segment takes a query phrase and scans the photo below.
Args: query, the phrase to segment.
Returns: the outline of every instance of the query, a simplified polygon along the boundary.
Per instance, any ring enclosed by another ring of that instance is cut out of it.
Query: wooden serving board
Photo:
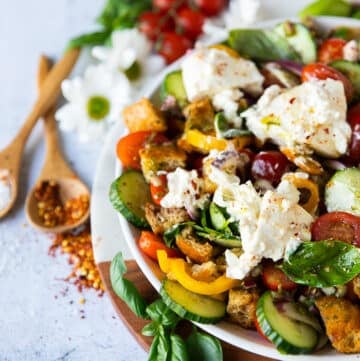
[[[111,287],[109,271],[110,266],[110,262],[102,262],[97,265],[107,292],[116,311],[119,316],[140,345],[148,352],[152,341],[152,337],[147,337],[141,334],[141,331],[147,322],[142,319],[137,317],[127,306],[114,292]],[[157,298],[158,294],[143,274],[134,260],[127,260],[126,263],[128,270],[126,276],[126,278],[133,282],[144,298],[150,301]],[[225,342],[222,342],[224,357],[224,361],[275,361],[273,359],[268,358],[239,349]]]

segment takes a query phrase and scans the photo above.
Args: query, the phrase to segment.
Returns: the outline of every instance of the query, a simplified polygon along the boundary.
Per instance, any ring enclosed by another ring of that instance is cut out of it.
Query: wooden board
[[[141,334],[141,330],[147,322],[135,316],[132,312],[122,300],[116,296],[111,287],[109,272],[110,262],[105,262],[98,264],[99,270],[107,292],[118,315],[141,346],[148,352],[152,339],[151,337],[146,337]],[[156,291],[147,280],[134,260],[126,260],[128,271],[125,277],[134,283],[144,298],[146,298],[149,302],[159,297]],[[224,361],[245,361],[271,361],[272,359],[260,356],[235,347],[224,342],[222,342],[224,355]]]

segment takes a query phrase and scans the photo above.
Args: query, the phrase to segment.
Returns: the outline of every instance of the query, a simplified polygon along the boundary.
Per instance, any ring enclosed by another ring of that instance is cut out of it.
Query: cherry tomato
[[[177,23],[183,31],[184,35],[190,39],[195,40],[202,32],[202,28],[205,18],[202,14],[198,11],[193,10],[188,7],[183,7],[178,10],[176,21]]]
[[[138,132],[131,133],[123,137],[118,141],[116,149],[117,155],[123,166],[123,167],[141,170],[140,161],[139,151],[145,146],[147,142],[152,142],[158,144],[165,142],[167,139],[163,134],[150,131],[140,131]]]
[[[335,69],[331,67],[321,63],[313,63],[305,66],[302,71],[302,82],[308,81],[314,79],[324,80],[328,78],[341,81],[343,83],[347,100],[350,102],[353,97],[354,92],[353,87],[349,79],[341,73]]]
[[[147,36],[151,40],[155,41],[159,36],[163,32],[172,31],[174,28],[174,24],[170,18],[165,20],[163,15],[159,13],[154,13],[149,11],[143,13],[139,18],[138,22],[138,26],[139,30]]]
[[[192,42],[184,36],[173,32],[167,32],[162,35],[159,51],[158,49],[159,54],[163,56],[168,64],[171,63],[179,58],[184,55],[186,51],[192,47]]]
[[[179,252],[175,249],[170,248],[165,245],[161,237],[149,231],[142,231],[140,237],[138,241],[138,245],[141,251],[154,260],[157,261],[157,250],[163,250],[167,252],[168,257],[179,257]]]
[[[351,139],[346,157],[347,164],[356,165],[360,164],[360,104],[358,104],[351,108],[348,113],[348,121],[351,127],[352,131]]]
[[[227,1],[225,0],[195,0],[196,5],[205,15],[210,16],[215,16],[219,14],[227,5]]]
[[[339,38],[332,38],[325,40],[320,47],[318,53],[318,61],[327,64],[333,61],[343,59],[343,48],[346,44],[346,40]]]
[[[156,177],[154,177],[154,181],[150,183],[150,188],[151,196],[153,201],[156,205],[160,205],[160,203],[163,197],[168,193],[167,182],[167,178],[165,174],[163,174]]]
[[[360,248],[360,217],[344,212],[331,212],[325,214],[321,216],[313,223],[311,231],[312,235],[312,239],[315,241],[326,240],[337,240],[354,245]]]
[[[293,290],[297,288],[297,284],[288,278],[286,274],[272,262],[267,262],[263,268],[262,279],[265,286],[272,291],[276,291],[285,290],[289,291]]]
[[[182,2],[178,3],[180,2],[177,0],[153,0],[152,3],[154,8],[164,11],[167,11],[176,7],[180,6]]]
[[[254,180],[264,179],[270,182],[274,186],[280,183],[282,175],[286,172],[290,170],[290,163],[286,157],[282,153],[278,151],[262,151],[256,155],[253,161],[251,169],[251,174]]]

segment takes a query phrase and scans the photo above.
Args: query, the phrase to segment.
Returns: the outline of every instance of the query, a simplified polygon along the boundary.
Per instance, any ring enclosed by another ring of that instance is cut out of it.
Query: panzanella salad
[[[160,292],[165,304],[181,317],[198,322],[213,323],[225,319],[247,329],[255,329],[281,352],[296,354],[315,352],[329,342],[340,353],[360,353],[360,135],[360,74],[358,30],[340,27],[324,35],[314,25],[286,22],[267,30],[244,29],[231,31],[226,41],[207,47],[200,47],[188,53],[177,70],[169,73],[164,78],[158,100],[153,102],[144,98],[124,109],[123,117],[129,133],[120,139],[117,146],[117,155],[123,166],[122,174],[111,186],[110,196],[113,206],[132,224],[142,230],[137,244],[143,253],[158,263],[164,275]]]

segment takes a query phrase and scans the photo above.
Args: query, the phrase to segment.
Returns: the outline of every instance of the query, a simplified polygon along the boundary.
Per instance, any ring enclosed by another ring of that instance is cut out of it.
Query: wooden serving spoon
[[[44,115],[55,102],[59,94],[62,81],[69,75],[79,56],[79,49],[73,49],[66,52],[63,57],[53,68],[45,80],[38,97],[31,111],[21,129],[13,140],[5,149],[0,152],[0,174],[4,174],[4,177],[9,185],[10,195],[10,200],[5,207],[0,209],[0,218],[4,217],[11,209],[15,203],[18,194],[19,182],[19,173],[23,151],[26,141],[32,129],[40,117]]]
[[[61,153],[57,133],[57,127],[54,115],[56,107],[52,107],[46,114],[44,118],[44,126],[46,142],[46,156],[43,168],[34,188],[29,193],[26,200],[26,213],[29,223],[34,227],[42,231],[57,233],[61,233],[77,227],[86,221],[89,218],[90,206],[81,218],[74,223],[70,224],[62,224],[52,227],[45,226],[38,213],[38,202],[35,197],[35,192],[38,185],[45,181],[53,181],[59,185],[60,193],[60,199],[64,205],[67,200],[79,198],[81,196],[90,197],[89,190],[85,184],[80,180],[76,174],[65,161]],[[38,88],[42,92],[42,84],[44,84],[51,68],[51,63],[47,57],[41,56],[39,64],[38,75]]]

